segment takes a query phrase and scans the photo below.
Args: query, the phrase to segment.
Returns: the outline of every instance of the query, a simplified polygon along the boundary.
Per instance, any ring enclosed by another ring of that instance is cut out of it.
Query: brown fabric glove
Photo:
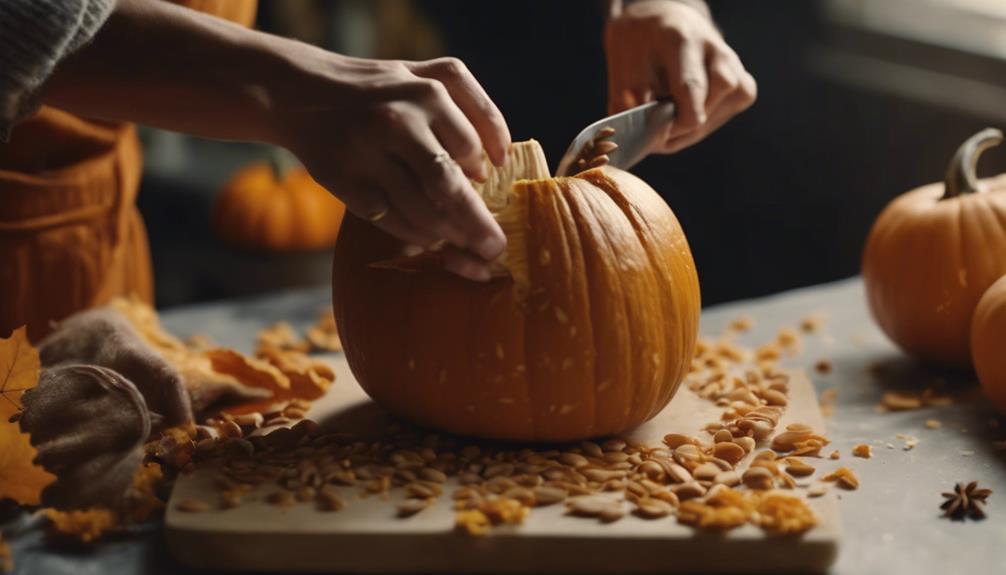
[[[145,342],[129,321],[118,311],[110,307],[103,307],[78,313],[60,323],[53,332],[40,343],[39,350],[42,367],[49,367],[68,364],[81,364],[96,365],[114,370],[133,383],[142,395],[150,412],[153,431],[189,423],[193,420],[189,396],[179,372]]]
[[[114,507],[123,497],[144,457],[144,444],[151,430],[151,420],[143,397],[132,383],[113,370],[97,366],[69,365],[43,369],[37,386],[23,394],[24,410],[20,419],[21,429],[31,434],[32,443],[38,451],[36,462],[57,476],[57,480],[43,490],[42,505],[60,508],[85,508],[97,505]]]

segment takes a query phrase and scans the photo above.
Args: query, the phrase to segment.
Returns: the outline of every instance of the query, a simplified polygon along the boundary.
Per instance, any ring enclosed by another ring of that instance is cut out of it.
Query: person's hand
[[[482,180],[487,176],[483,148],[495,166],[504,162],[511,137],[500,111],[460,60],[449,58],[420,62],[370,60],[345,57],[305,47],[294,65],[299,79],[277,106],[282,143],[298,156],[318,182],[342,200],[350,211],[412,246],[436,250],[447,241],[442,253],[446,268],[459,275],[478,280],[489,280],[489,262],[504,252],[506,237],[467,178]]]
[[[605,35],[609,80],[609,111],[613,113],[650,101],[657,97],[670,96],[676,104],[676,116],[660,153],[675,153],[700,141],[753,103],[756,97],[756,82],[745,69],[738,56],[726,43],[707,15],[687,3],[674,0],[642,0],[630,4],[608,21]]]

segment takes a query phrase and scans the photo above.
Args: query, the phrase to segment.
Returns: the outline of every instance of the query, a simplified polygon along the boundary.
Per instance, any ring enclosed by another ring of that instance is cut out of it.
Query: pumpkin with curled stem
[[[883,331],[907,353],[925,361],[945,365],[968,366],[971,360],[969,345],[971,320],[979,299],[988,287],[1006,272],[1006,175],[980,180],[975,175],[976,163],[982,151],[1002,142],[1002,132],[986,128],[961,145],[949,165],[944,182],[930,184],[909,192],[893,200],[878,217],[870,233],[863,256],[862,273],[871,312]]]
[[[970,339],[973,364],[984,393],[1001,413],[1006,414],[1006,360],[1003,356],[1003,344],[1006,340],[1006,275],[991,285],[978,302],[972,321]]]
[[[330,248],[335,244],[345,211],[345,206],[315,181],[308,173],[287,151],[275,150],[270,157],[270,163],[255,164],[238,171],[217,197],[214,208],[213,223],[217,235],[229,245],[254,251],[283,252],[317,250]]]
[[[357,380],[370,396],[395,415],[418,424],[467,435],[506,440],[565,441],[624,432],[655,416],[671,399],[688,369],[694,352],[700,307],[698,279],[688,243],[672,211],[654,190],[633,175],[608,167],[589,170],[569,178],[550,178],[540,145],[532,141],[513,145],[505,165],[491,174],[487,183],[476,186],[507,236],[508,246],[497,266],[504,273],[486,283],[469,282],[440,270],[426,253],[409,265],[396,256],[403,246],[366,222],[348,215],[335,252],[333,279],[334,311],[347,358]]]

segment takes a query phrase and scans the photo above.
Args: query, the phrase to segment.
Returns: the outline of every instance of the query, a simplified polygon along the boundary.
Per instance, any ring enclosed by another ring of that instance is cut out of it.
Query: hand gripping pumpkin
[[[1006,272],[1006,175],[979,181],[975,175],[976,162],[982,151],[1001,142],[1002,134],[998,130],[986,129],[966,141],[951,160],[944,183],[929,184],[898,197],[887,206],[873,226],[864,253],[862,271],[871,312],[883,331],[906,352],[923,360],[941,364],[966,366],[970,364],[969,342],[970,324],[977,302],[988,287]]]
[[[975,370],[985,393],[1000,412],[1006,415],[1006,358],[1003,353],[1003,348],[1006,341],[1006,275],[994,283],[985,293],[979,301],[972,320],[971,331],[971,352]]]
[[[508,236],[508,249],[499,263],[507,274],[486,283],[467,282],[429,265],[390,265],[403,246],[367,223],[347,215],[335,252],[333,286],[334,308],[347,359],[358,381],[371,397],[394,414],[418,424],[461,434],[508,440],[563,441],[625,432],[657,414],[670,400],[691,364],[701,308],[698,281],[689,245],[675,216],[654,190],[633,175],[608,167],[591,169],[570,178],[550,178],[541,148],[532,141],[513,145],[505,166],[492,172],[487,184],[476,186]]]

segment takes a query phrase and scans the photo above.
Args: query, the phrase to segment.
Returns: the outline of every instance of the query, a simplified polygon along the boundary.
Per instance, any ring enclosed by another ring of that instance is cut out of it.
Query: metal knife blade
[[[616,131],[607,139],[616,143],[618,148],[609,153],[609,165],[626,170],[632,167],[648,155],[660,144],[660,140],[666,132],[666,127],[674,119],[675,109],[674,102],[669,99],[659,99],[602,119],[589,125],[576,136],[561,159],[556,174],[558,176],[569,176],[577,171],[576,163],[585,145],[594,139],[603,128],[610,127]]]

